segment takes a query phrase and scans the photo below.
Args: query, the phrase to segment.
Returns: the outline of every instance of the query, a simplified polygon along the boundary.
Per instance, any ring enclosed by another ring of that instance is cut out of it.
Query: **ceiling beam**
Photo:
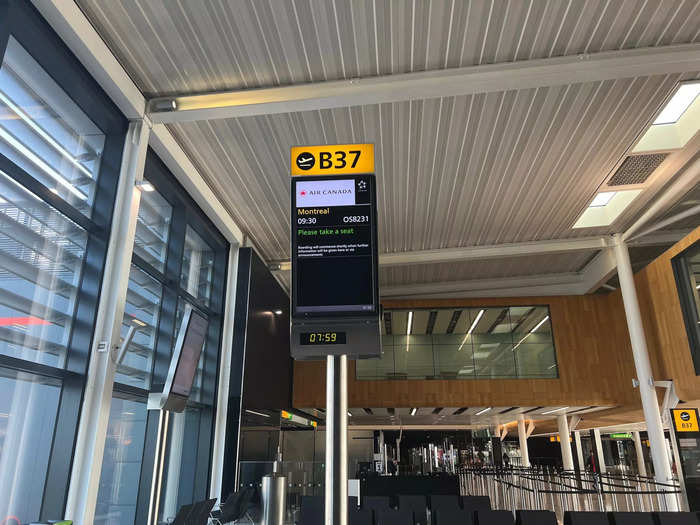
[[[579,294],[583,284],[583,276],[578,273],[555,274],[475,280],[469,281],[454,281],[386,286],[380,288],[381,298],[445,298],[456,297],[460,298],[477,297],[520,297],[533,296],[572,295]]]
[[[494,245],[439,249],[379,254],[379,264],[383,266],[396,266],[416,264],[455,262],[461,262],[471,260],[482,260],[534,255],[539,254],[549,254],[571,252],[600,250],[610,245],[610,240],[605,237],[590,237],[586,238],[561,239]]]
[[[229,91],[203,94],[185,94],[151,99],[147,107],[154,122],[167,123],[240,117],[306,111],[411,100],[496,92],[654,75],[679,73],[700,70],[700,44],[681,44],[677,45],[613,51],[483,65],[334,81],[297,84],[288,86]]]

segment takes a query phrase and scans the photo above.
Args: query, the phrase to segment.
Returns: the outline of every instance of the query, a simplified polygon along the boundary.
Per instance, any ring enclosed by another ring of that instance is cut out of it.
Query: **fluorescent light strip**
[[[349,417],[353,416],[351,415],[353,414],[349,411],[347,411],[348,418]]]
[[[542,411],[542,415],[546,415],[558,412],[569,408],[569,406],[564,406],[566,407],[562,407],[555,409],[543,412]]]
[[[485,311],[484,309],[481,309],[472,323],[467,333],[458,350],[459,352],[463,348],[467,341],[467,340],[472,333],[475,328],[483,315]]]
[[[532,329],[523,337],[513,349],[513,351],[517,349],[525,340],[528,337],[544,324],[549,318],[549,315],[547,315]]]
[[[492,410],[492,407],[488,407],[486,408],[481,410],[474,415],[478,416],[484,414]]]
[[[20,108],[13,103],[1,90],[0,93],[0,100],[5,104],[38,134],[43,138],[56,150],[67,159],[81,171],[91,178],[93,178],[92,173],[84,166],[70,153],[32,119]]]
[[[258,412],[251,410],[246,409],[245,412],[256,415],[268,418],[271,416],[269,415],[264,413]]]
[[[87,200],[87,196],[81,192],[71,184],[61,175],[20,142],[18,141],[2,127],[0,127],[0,137],[4,140],[38,167],[57,182],[69,190],[69,191],[82,200]]]
[[[413,319],[413,311],[409,311],[408,313],[407,328],[407,335],[411,335]]]
[[[416,412],[417,412],[417,408],[412,408],[410,412],[411,417],[412,416],[415,416]]]

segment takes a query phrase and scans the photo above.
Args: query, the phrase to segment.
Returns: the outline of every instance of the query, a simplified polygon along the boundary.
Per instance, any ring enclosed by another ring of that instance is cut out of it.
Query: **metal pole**
[[[633,434],[635,448],[637,461],[638,470],[638,474],[645,477],[647,476],[647,472],[645,463],[644,458],[642,445],[639,431],[634,431]]]
[[[618,270],[618,274],[623,300],[637,376],[642,406],[645,418],[656,480],[661,483],[667,483],[672,477],[665,446],[664,434],[656,392],[645,337],[628,249],[621,236],[616,233],[615,238],[615,252]],[[675,499],[667,498],[668,510],[678,510]]]
[[[326,397],[326,457],[325,490],[325,525],[347,525],[347,355],[327,356]]]
[[[521,455],[522,467],[528,467],[530,466],[528,445],[527,440],[527,436],[525,423],[525,419],[523,414],[518,414],[518,429],[519,443]]]
[[[575,430],[574,437],[576,446],[577,458],[579,467],[579,471],[582,472],[585,470],[585,465],[583,455],[581,439],[580,432]]]
[[[558,429],[559,433],[562,456],[563,467],[565,471],[570,471],[574,470],[573,458],[570,441],[570,436],[567,418],[565,414],[557,416]]]
[[[599,474],[606,474],[606,469],[604,453],[599,429],[593,429],[594,439],[598,464]]]

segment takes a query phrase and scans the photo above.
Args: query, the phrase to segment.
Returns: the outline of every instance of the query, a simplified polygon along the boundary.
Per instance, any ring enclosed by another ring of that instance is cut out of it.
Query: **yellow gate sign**
[[[291,148],[291,172],[292,176],[313,175],[332,175],[365,174],[374,173],[374,144],[343,144],[339,145],[297,146]]]
[[[700,427],[698,423],[698,414],[697,409],[671,409],[674,425],[676,432],[700,432]]]

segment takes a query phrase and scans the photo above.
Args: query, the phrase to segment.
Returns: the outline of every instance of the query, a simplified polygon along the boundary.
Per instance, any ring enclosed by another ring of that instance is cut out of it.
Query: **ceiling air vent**
[[[635,155],[627,157],[611,179],[608,181],[607,186],[616,186],[637,185],[645,183],[647,179],[665,159],[669,153],[657,153],[653,154]]]

